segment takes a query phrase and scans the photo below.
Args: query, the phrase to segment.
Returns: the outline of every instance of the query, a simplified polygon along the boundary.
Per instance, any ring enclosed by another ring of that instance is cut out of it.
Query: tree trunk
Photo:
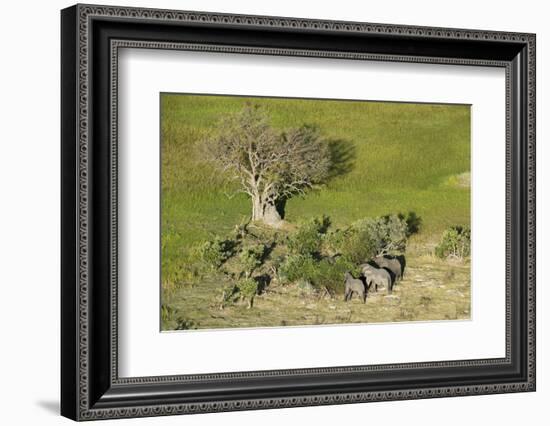
[[[279,225],[282,221],[282,219],[275,205],[274,204],[266,203],[264,206],[263,212],[263,216],[262,220],[267,224],[275,227]]]
[[[252,197],[252,221],[258,221],[262,220],[262,211],[263,211],[261,199],[260,195],[256,195]]]
[[[273,227],[277,227],[281,224],[282,220],[281,216],[278,211],[275,204],[267,202],[261,199],[259,195],[252,197],[252,221],[259,221]]]

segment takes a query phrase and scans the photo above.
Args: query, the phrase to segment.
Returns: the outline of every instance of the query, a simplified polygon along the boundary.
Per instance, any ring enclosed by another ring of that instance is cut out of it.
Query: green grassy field
[[[422,218],[422,228],[409,243],[408,254],[411,259],[429,257],[443,230],[452,224],[470,225],[470,198],[469,181],[470,159],[470,106],[262,98],[252,98],[163,94],[161,100],[162,197],[161,202],[163,300],[196,322],[191,304],[185,304],[192,293],[189,289],[197,287],[197,271],[184,267],[194,246],[217,235],[226,234],[250,215],[250,202],[244,195],[226,196],[235,188],[228,188],[213,165],[201,159],[201,141],[223,114],[241,109],[248,100],[268,110],[275,128],[286,128],[306,123],[318,125],[325,137],[343,141],[353,149],[353,166],[349,172],[334,179],[320,189],[289,200],[285,208],[287,222],[294,223],[323,214],[328,214],[335,226],[344,226],[360,218],[412,211]],[[433,270],[439,270],[446,265],[432,262]],[[274,319],[263,325],[279,325],[281,321]],[[427,260],[424,265],[413,265],[420,270],[432,261]],[[469,267],[452,265],[453,270]],[[366,320],[373,320],[372,309]],[[168,322],[166,328],[174,328],[174,324]],[[211,320],[205,326],[215,327]],[[378,317],[382,322],[390,317]],[[467,307],[458,312],[469,312]]]

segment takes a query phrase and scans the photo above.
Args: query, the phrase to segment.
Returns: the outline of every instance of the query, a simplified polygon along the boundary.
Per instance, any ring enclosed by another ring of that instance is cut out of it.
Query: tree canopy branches
[[[282,131],[278,131],[272,127],[266,111],[255,105],[248,104],[237,113],[224,116],[215,130],[205,141],[206,157],[219,165],[220,169],[239,183],[240,191],[250,195],[252,202],[252,220],[259,220],[271,225],[277,225],[282,219],[277,207],[278,203],[298,194],[304,194],[310,189],[326,180],[333,169],[331,146],[322,136],[319,129],[315,126],[307,125]]]

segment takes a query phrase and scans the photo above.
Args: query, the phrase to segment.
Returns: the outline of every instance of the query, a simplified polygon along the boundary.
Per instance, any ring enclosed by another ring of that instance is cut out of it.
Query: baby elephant
[[[366,303],[367,293],[364,285],[361,279],[354,278],[352,274],[348,271],[344,273],[345,279],[345,296],[344,301],[348,301],[352,299],[353,293],[356,293],[363,301],[363,303]]]

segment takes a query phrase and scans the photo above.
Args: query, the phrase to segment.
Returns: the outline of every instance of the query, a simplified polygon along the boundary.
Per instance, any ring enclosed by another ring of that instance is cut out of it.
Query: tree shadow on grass
[[[328,146],[330,158],[330,166],[326,181],[332,180],[337,177],[345,175],[351,172],[354,168],[357,155],[357,147],[350,141],[342,139],[328,139]]]
[[[325,178],[321,183],[325,184],[338,177],[343,176],[349,173],[354,169],[357,152],[356,146],[350,141],[342,139],[328,139],[327,143],[329,154],[329,169]],[[285,216],[286,204],[290,197],[280,197],[276,202],[276,209],[283,220]]]
[[[399,213],[398,216],[401,220],[405,220],[407,225],[407,238],[414,234],[418,233],[422,225],[422,218],[413,211],[409,211],[406,215],[402,213]]]

